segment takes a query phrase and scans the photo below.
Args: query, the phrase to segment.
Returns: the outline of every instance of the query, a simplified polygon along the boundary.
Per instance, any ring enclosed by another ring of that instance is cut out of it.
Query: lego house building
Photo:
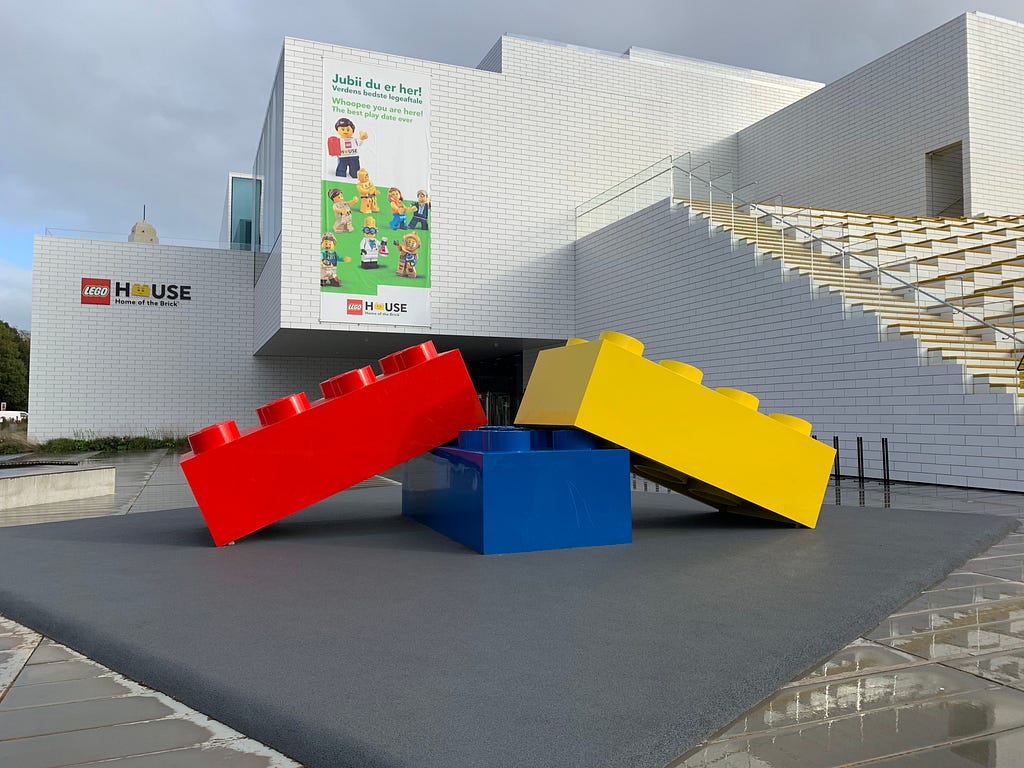
[[[164,245],[143,221],[126,243],[38,236],[35,242],[29,430],[35,440],[79,434],[185,434],[226,419],[253,425],[256,406],[299,390],[317,398],[319,381],[429,338],[441,349],[460,348],[493,423],[509,423],[539,350],[610,328],[642,340],[649,358],[682,360],[703,370],[705,385],[735,387],[759,396],[761,410],[795,414],[812,422],[817,439],[839,443],[842,474],[855,474],[855,442],[861,438],[865,474],[882,477],[881,440],[886,439],[891,479],[1024,491],[1024,445],[1018,367],[1024,348],[1018,305],[1024,279],[1024,57],[1024,24],[968,12],[828,85],[641,49],[617,54],[504,35],[473,69],[306,40],[285,39],[252,169],[230,175],[221,249]]]

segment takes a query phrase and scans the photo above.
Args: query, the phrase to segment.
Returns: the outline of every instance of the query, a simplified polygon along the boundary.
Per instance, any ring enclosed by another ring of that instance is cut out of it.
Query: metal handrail
[[[848,248],[844,250],[827,240],[818,237],[795,223],[791,223],[783,216],[767,211],[758,204],[742,200],[741,205],[755,208],[763,214],[772,216],[786,227],[794,229],[807,235],[812,240],[827,246],[842,256],[846,256],[874,269],[879,278],[883,275],[910,289],[916,293],[927,297],[938,303],[951,309],[955,313],[971,319],[980,324],[1013,341],[1015,351],[1017,344],[1023,343],[1015,334],[1007,332],[983,319],[928,292],[894,274],[880,268],[878,264],[873,264],[852,253]],[[687,170],[673,164],[673,167],[687,174]],[[724,194],[728,194],[724,190],[718,189]],[[710,188],[712,184],[708,182]]]
[[[577,218],[590,212],[598,207],[607,203],[631,191],[640,184],[646,183],[672,170],[674,166],[674,158],[671,155],[664,157],[635,173],[575,207],[574,211]],[[631,180],[665,162],[669,163],[668,167],[656,174],[638,183],[628,187],[621,192],[597,204],[588,210],[581,213],[580,209],[607,194],[621,185],[627,184]]]
[[[576,219],[632,191],[638,186],[652,181],[667,173],[677,170],[686,174],[691,186],[689,201],[692,202],[692,182],[694,178],[709,185],[709,198],[713,198],[713,189],[725,195],[729,195],[733,203],[755,209],[772,220],[777,221],[785,228],[791,228],[808,236],[811,241],[824,245],[841,256],[854,260],[875,271],[880,287],[882,275],[911,290],[915,295],[927,297],[937,304],[947,307],[956,314],[969,319],[1014,342],[1014,355],[1018,344],[1024,346],[1024,342],[1014,333],[1010,333],[955,305],[880,267],[878,260],[874,264],[853,253],[848,246],[844,249],[788,220],[785,216],[765,209],[760,204],[783,196],[777,195],[755,202],[736,198],[735,194],[714,186],[711,179],[705,180],[692,172],[698,168],[712,165],[710,159],[690,169],[681,167],[676,161],[683,157],[690,157],[692,164],[692,155],[687,152],[675,157],[666,156],[586,201],[575,208]],[[630,181],[653,169],[668,160],[668,167],[608,198],[581,213],[580,209]]]

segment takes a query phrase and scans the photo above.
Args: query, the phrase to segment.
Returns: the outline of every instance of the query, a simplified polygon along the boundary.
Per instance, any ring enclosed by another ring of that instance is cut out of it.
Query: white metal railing
[[[673,163],[672,156],[666,156],[601,193],[581,204],[575,208],[576,238],[579,239],[599,229],[634,213],[660,200],[674,195],[670,176]]]
[[[881,263],[881,253],[877,237],[868,238],[874,245],[875,258],[874,263],[858,255],[847,243],[845,248],[818,236],[808,227],[803,227],[799,221],[789,221],[789,211],[785,216],[765,208],[759,204],[739,199],[733,193],[730,201],[733,209],[738,205],[768,218],[770,222],[778,222],[780,226],[772,228],[781,229],[782,257],[785,258],[785,231],[791,229],[807,237],[812,264],[812,275],[814,270],[814,245],[818,245],[828,260],[833,261],[830,252],[841,257],[844,267],[849,260],[855,261],[874,271],[880,298],[883,278],[911,293],[919,309],[923,298],[930,299],[934,304],[944,306],[951,311],[954,322],[962,321],[965,346],[969,332],[967,320],[972,321],[979,326],[987,328],[996,335],[1012,341],[1014,356],[1024,346],[1024,342],[1017,336],[1015,325],[1012,331],[1007,331],[968,311],[963,303],[959,307],[884,268]],[[715,191],[724,196],[731,194],[714,186],[710,178],[706,180],[698,176],[698,191],[707,184],[709,194],[707,200],[711,203]],[[715,217],[714,209],[709,204],[708,219],[713,225]],[[677,170],[688,174],[687,169],[674,165]],[[689,203],[697,199],[690,194]],[[797,214],[806,209],[794,209]],[[761,217],[754,215],[755,221]],[[734,218],[734,210],[730,214]]]
[[[920,287],[916,259],[910,262],[914,280],[907,280],[883,267],[878,236],[850,238],[848,221],[838,223],[847,233],[842,246],[816,234],[813,225],[814,209],[802,208],[786,211],[781,194],[755,202],[738,197],[738,192],[757,183],[753,181],[729,190],[713,183],[723,178],[733,179],[732,171],[715,176],[711,159],[694,165],[694,156],[688,152],[673,158],[664,157],[575,208],[578,239],[632,214],[666,197],[685,200],[691,207],[694,200],[707,200],[709,229],[727,222],[717,221],[713,206],[716,196],[721,202],[729,201],[729,227],[734,230],[737,206],[750,211],[755,223],[755,248],[761,250],[759,231],[762,219],[767,219],[767,226],[779,232],[780,255],[785,261],[786,231],[790,230],[806,237],[805,243],[811,258],[812,291],[818,290],[814,285],[814,260],[816,248],[830,264],[836,255],[840,256],[843,293],[847,291],[846,270],[855,261],[874,274],[878,300],[887,284],[910,294],[917,310],[919,328],[923,314],[938,306],[948,308],[954,323],[961,322],[966,354],[967,337],[979,327],[989,329],[994,337],[1011,340],[1013,354],[1024,348],[1024,343],[1017,333],[1012,299],[1010,315],[1013,327],[1008,331],[967,310],[965,300],[958,306]],[[807,227],[790,217],[808,212]],[[696,172],[707,167],[707,179]],[[772,209],[777,198],[781,212]],[[925,310],[925,298],[934,303]],[[973,321],[975,328],[968,329],[968,321]],[[873,250],[875,259],[865,258]],[[856,249],[866,251],[861,256]],[[680,165],[685,158],[687,167]],[[685,197],[678,193],[685,189]],[[706,189],[706,197],[701,194]]]

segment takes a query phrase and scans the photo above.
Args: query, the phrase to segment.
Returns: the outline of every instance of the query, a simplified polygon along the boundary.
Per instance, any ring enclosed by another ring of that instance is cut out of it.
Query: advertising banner
[[[429,131],[430,80],[421,74],[324,57],[322,114],[320,232],[310,234],[311,243],[319,243],[321,321],[423,326],[430,324],[430,292],[432,273]]]

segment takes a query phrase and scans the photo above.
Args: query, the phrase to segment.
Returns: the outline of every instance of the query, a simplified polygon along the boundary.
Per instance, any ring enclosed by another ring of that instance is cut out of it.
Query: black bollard
[[[865,482],[864,469],[863,444],[863,438],[858,435],[856,439],[857,445],[858,482],[860,486],[863,487]]]
[[[883,477],[884,484],[888,487],[890,481],[889,466],[889,462],[888,439],[884,437],[881,439],[882,451]]]

